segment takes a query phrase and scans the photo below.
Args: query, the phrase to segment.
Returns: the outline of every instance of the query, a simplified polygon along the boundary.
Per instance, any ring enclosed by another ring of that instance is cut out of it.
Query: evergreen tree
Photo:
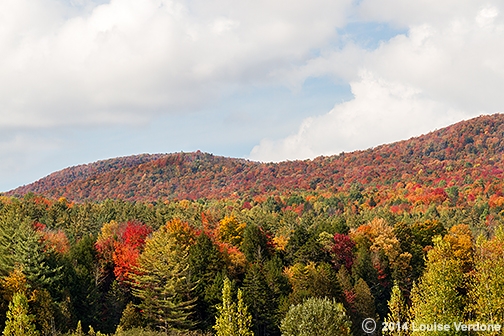
[[[32,294],[31,300],[33,300],[31,304],[33,313],[36,318],[35,325],[36,323],[37,330],[39,330],[42,336],[46,336],[54,334],[54,317],[53,300],[49,292],[44,289],[39,290],[35,290]]]
[[[358,334],[363,331],[361,329],[361,324],[365,319],[370,318],[377,319],[376,310],[375,300],[367,283],[363,279],[359,278],[356,282],[354,286],[354,291],[355,295],[354,306],[356,314],[353,315],[353,330],[354,334]]]
[[[284,266],[281,259],[278,255],[275,255],[265,263],[263,268],[265,275],[265,277],[269,287],[273,293],[275,300],[274,304],[276,313],[275,318],[275,325],[280,325],[280,320],[289,308],[288,303],[288,297],[292,289],[288,277],[284,273]]]
[[[251,329],[251,324],[252,318],[243,300],[242,291],[238,289],[238,304],[234,303],[232,296],[231,283],[229,279],[225,277],[222,293],[222,304],[217,306],[218,314],[214,328],[216,331],[216,336],[252,336],[254,335]]]
[[[121,330],[128,330],[141,325],[141,318],[139,313],[136,308],[135,308],[133,303],[129,302],[126,306],[122,313],[118,326]]]
[[[325,250],[323,246],[318,241],[316,237],[312,235],[305,244],[300,247],[295,253],[295,262],[309,263],[310,262],[325,262],[329,263],[331,261],[331,257],[329,251]]]
[[[219,303],[221,298],[223,279],[223,273],[225,269],[225,264],[222,255],[208,235],[202,233],[196,239],[195,244],[190,247],[188,259],[189,265],[189,270],[191,281],[196,284],[193,294],[198,297],[195,308],[195,319],[200,322],[200,327],[204,329],[210,327],[214,324],[216,312],[215,305]]]
[[[312,262],[305,266],[304,264],[298,263],[287,269],[286,272],[289,276],[289,280],[292,286],[292,292],[289,297],[289,302],[292,304],[297,304],[302,302],[309,297],[317,297],[321,298],[325,297],[332,298],[336,298],[340,299],[342,295],[337,279],[337,275],[329,264],[325,263],[321,263],[318,265]]]
[[[82,327],[82,323],[80,319],[77,324],[77,326],[74,332],[73,331],[73,335],[78,336],[83,336],[85,335]]]
[[[154,233],[146,242],[144,250],[139,258],[138,272],[132,275],[133,295],[137,297],[140,301],[138,308],[142,311],[145,318],[151,326],[159,328],[165,331],[176,329],[188,329],[194,324],[190,319],[194,306],[195,299],[191,297],[191,292],[194,288],[188,276],[188,247],[178,246],[175,239],[164,226]]]
[[[106,293],[102,297],[100,310],[102,315],[101,322],[101,331],[104,332],[110,333],[114,332],[121,319],[123,311],[124,311],[128,303],[132,298],[129,286],[125,283],[121,283],[115,279]]]
[[[77,241],[71,248],[68,254],[64,257],[63,280],[68,295],[67,302],[64,302],[67,312],[67,316],[71,318],[71,322],[62,320],[61,328],[65,329],[76,325],[77,321],[81,320],[84,326],[91,325],[100,326],[101,321],[99,312],[100,290],[97,281],[97,274],[98,274],[96,258],[95,242],[92,236],[86,235]]]
[[[292,265],[296,262],[296,255],[297,251],[299,251],[301,247],[307,243],[311,236],[304,226],[298,226],[294,231],[291,236],[285,249],[286,255],[286,259],[289,264]]]
[[[20,219],[20,215],[12,211],[6,211],[6,209],[2,209],[4,213],[0,217],[0,276],[6,276],[14,269],[15,261],[15,256],[16,228],[19,227]]]
[[[39,332],[35,328],[35,316],[28,314],[28,301],[25,294],[19,292],[14,294],[12,301],[9,304],[9,309],[7,313],[7,319],[5,327],[3,333],[4,336],[38,336]]]
[[[373,260],[369,249],[363,244],[358,248],[355,261],[352,268],[352,275],[354,279],[354,290],[359,287],[365,291],[361,293],[366,296],[365,292],[370,289],[370,293],[373,298],[373,307],[376,302],[376,307],[374,310],[379,314],[385,315],[387,310],[386,303],[389,298],[387,289],[380,283],[378,270],[374,266]],[[358,287],[359,279],[360,280],[364,281]],[[363,318],[370,317],[372,316],[366,316]],[[364,283],[367,290],[365,290]]]
[[[244,231],[243,238],[240,248],[246,257],[248,262],[259,262],[269,258],[268,239],[264,233],[257,225],[253,224],[248,224]]]
[[[341,267],[338,272],[336,276],[338,284],[342,291],[344,301],[343,302],[347,310],[351,315],[355,310],[354,303],[355,305],[355,294],[352,282],[352,279],[346,268],[347,267]]]
[[[39,233],[35,231],[29,219],[13,211],[6,214],[0,217],[0,274],[5,276],[11,272],[15,267],[19,267],[28,280],[29,285],[35,288],[49,288],[55,281],[59,280],[59,267],[53,268],[48,265],[47,260],[47,256],[41,243],[41,237]]]
[[[252,314],[254,334],[259,336],[264,335],[274,334],[278,333],[278,329],[274,323],[276,306],[275,305],[275,298],[272,291],[269,287],[260,264],[255,263],[250,265],[250,266],[246,273],[243,283],[244,299]]]

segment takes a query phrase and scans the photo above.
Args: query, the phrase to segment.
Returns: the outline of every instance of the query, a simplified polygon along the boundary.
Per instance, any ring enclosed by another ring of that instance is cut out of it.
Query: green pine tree
[[[223,279],[223,273],[225,269],[225,264],[221,253],[217,248],[208,235],[203,233],[196,238],[195,244],[190,247],[188,260],[189,264],[189,270],[192,282],[196,284],[193,294],[199,298],[196,303],[194,316],[202,329],[210,328],[215,322],[216,311],[215,306],[220,302],[221,298]]]
[[[32,304],[31,302],[33,314],[36,316],[36,328],[40,331],[42,336],[52,335],[55,332],[53,323],[54,321],[54,317],[53,300],[49,292],[44,289],[33,291],[31,296]]]
[[[274,324],[275,317],[275,313],[277,306],[276,299],[268,284],[262,268],[260,264],[256,263],[250,265],[246,273],[243,283],[244,299],[249,309],[253,319],[253,324],[254,334],[259,335],[265,335],[278,332],[278,327]]]
[[[249,262],[259,262],[269,257],[268,242],[267,236],[264,233],[257,225],[253,224],[248,224],[244,231],[243,240],[240,249],[244,254]]]
[[[25,275],[30,286],[36,288],[49,288],[56,281],[60,278],[59,273],[60,267],[53,268],[47,264],[48,255],[44,252],[44,248],[41,242],[40,234],[33,229],[32,224],[29,218],[25,217],[13,210],[3,214],[0,218],[0,275],[6,276],[16,267],[20,267]]]
[[[119,328],[122,330],[128,330],[141,325],[141,320],[139,312],[137,310],[132,302],[129,302],[123,311],[117,328]]]
[[[73,245],[70,250],[63,258],[64,266],[62,274],[65,286],[68,291],[68,296],[67,301],[63,301],[61,309],[66,312],[63,314],[70,318],[70,321],[60,323],[67,328],[71,325],[75,327],[77,320],[81,320],[84,326],[91,325],[99,325],[100,297],[99,289],[96,285],[96,279],[97,271],[95,241],[91,236],[86,235]]]
[[[362,321],[368,318],[372,318],[376,320],[377,318],[375,300],[367,283],[363,279],[359,278],[356,282],[354,286],[354,290],[355,296],[354,307],[357,314],[353,314],[353,330],[354,334],[360,335],[361,330],[361,325]]]
[[[146,242],[144,250],[138,260],[139,266],[137,272],[133,277],[133,288],[132,292],[140,301],[138,308],[142,311],[145,318],[151,326],[156,327],[165,331],[176,329],[188,329],[194,325],[190,318],[193,311],[195,299],[191,297],[191,292],[194,288],[188,276],[188,247],[178,246],[174,237],[171,236],[165,226],[156,231]]]

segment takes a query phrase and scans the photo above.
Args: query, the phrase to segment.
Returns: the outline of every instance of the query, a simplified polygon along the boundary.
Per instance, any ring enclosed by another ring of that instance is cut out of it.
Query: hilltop
[[[502,180],[504,168],[502,157],[504,150],[504,114],[495,114],[463,121],[442,129],[417,137],[360,151],[316,158],[312,160],[287,161],[278,163],[263,163],[240,159],[223,157],[201,152],[164,154],[147,154],[111,159],[64,169],[49,175],[33,183],[10,191],[8,195],[22,195],[32,192],[54,198],[63,197],[73,201],[100,200],[110,198],[134,201],[151,201],[160,199],[237,198],[302,191],[338,192],[347,190],[356,185],[362,190],[380,190],[402,184],[416,184],[432,188],[432,193],[441,184],[443,191],[450,186],[462,187],[480,179],[483,189]]]

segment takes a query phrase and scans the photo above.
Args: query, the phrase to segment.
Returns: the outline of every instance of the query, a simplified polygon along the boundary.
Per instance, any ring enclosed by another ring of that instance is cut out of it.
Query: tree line
[[[303,192],[271,197],[241,200],[213,200],[141,202],[112,201],[76,203],[29,194],[22,198],[0,196],[0,327],[4,335],[106,335],[205,335],[364,335],[362,320],[372,317],[377,323],[379,333],[383,323],[417,324],[464,322],[497,323],[503,320],[503,269],[504,235],[502,215],[498,207],[490,207],[487,201],[462,207],[445,204],[432,204],[419,210],[396,211],[391,204],[370,206],[357,187],[342,196]],[[390,334],[417,335],[427,334],[402,327]]]

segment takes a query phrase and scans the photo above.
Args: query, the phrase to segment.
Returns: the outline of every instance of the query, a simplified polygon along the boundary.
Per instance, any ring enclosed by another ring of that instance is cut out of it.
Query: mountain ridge
[[[67,168],[53,173],[31,184],[8,191],[6,195],[22,195],[31,192],[55,198],[62,197],[75,201],[98,200],[117,198],[132,201],[153,201],[161,199],[184,199],[240,197],[252,197],[256,195],[318,190],[330,192],[348,190],[353,185],[358,185],[362,188],[381,188],[397,183],[419,183],[423,185],[433,186],[443,180],[446,186],[456,185],[460,186],[478,178],[488,181],[502,178],[504,167],[502,156],[504,152],[504,114],[482,115],[420,136],[363,150],[329,156],[320,156],[314,159],[287,161],[275,163],[264,163],[237,158],[230,158],[201,152],[160,154],[144,154],[115,158]]]

